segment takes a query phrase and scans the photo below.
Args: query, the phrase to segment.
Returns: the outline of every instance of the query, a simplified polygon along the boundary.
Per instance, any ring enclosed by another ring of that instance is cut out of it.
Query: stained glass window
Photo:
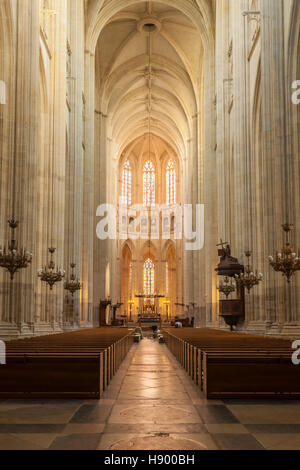
[[[129,206],[132,204],[132,171],[131,166],[129,161],[126,161],[123,168],[122,179],[122,203]]]
[[[175,165],[172,159],[168,163],[166,171],[166,185],[167,199],[166,204],[171,205],[176,204],[176,174]]]
[[[129,290],[130,300],[132,297],[132,292],[133,288],[132,290],[133,284],[133,267],[132,263],[130,263],[129,268]]]
[[[151,259],[147,259],[144,265],[144,295],[149,297],[153,295],[155,287],[154,288],[155,278],[155,268],[153,263]]]
[[[167,261],[166,263],[166,293],[168,296],[169,292],[169,266]]]
[[[149,161],[145,164],[143,172],[143,183],[144,201],[144,205],[148,207],[156,205],[155,204],[155,170],[153,165],[151,161]]]

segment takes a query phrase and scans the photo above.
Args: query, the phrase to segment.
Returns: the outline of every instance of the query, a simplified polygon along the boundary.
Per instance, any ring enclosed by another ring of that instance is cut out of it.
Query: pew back
[[[164,332],[168,347],[207,398],[242,397],[293,397],[298,398],[300,394],[300,371],[292,363],[292,341],[278,338],[273,338],[209,329],[180,330],[168,329]]]

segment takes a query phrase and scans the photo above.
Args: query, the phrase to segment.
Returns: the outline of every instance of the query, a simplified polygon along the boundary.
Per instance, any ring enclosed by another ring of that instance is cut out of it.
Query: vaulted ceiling
[[[193,22],[181,11],[163,3],[138,1],[113,15],[102,30],[96,48],[96,104],[100,111],[108,117],[109,136],[116,144],[120,152],[134,140],[150,133],[170,144],[176,153],[183,158],[188,154],[189,142],[192,137],[193,127],[193,119],[199,110],[201,91],[203,56],[203,46],[199,31]]]

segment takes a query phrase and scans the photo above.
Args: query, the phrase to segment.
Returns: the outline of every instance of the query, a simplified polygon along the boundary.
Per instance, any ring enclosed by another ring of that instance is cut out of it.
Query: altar
[[[157,326],[161,327],[161,322],[162,322],[160,314],[155,306],[156,305],[145,305],[142,310],[138,315],[139,326],[146,326],[151,328],[153,326]]]

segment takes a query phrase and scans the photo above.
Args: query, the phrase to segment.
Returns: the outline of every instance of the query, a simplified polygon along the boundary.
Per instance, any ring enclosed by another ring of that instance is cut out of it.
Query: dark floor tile
[[[264,450],[263,446],[250,434],[214,434],[212,436],[218,446],[221,450]]]
[[[57,424],[59,425],[51,424],[0,424],[0,434],[58,434],[62,432],[66,425]]]
[[[224,404],[227,405],[254,405],[252,406],[263,405],[269,406],[273,405],[275,406],[292,405],[300,405],[300,400],[277,399],[276,399],[223,399]]]
[[[92,405],[82,405],[79,409],[75,414],[69,423],[95,423],[100,424],[106,422],[110,415],[112,410],[112,406],[100,405],[96,406]]]
[[[298,424],[255,424],[253,425],[244,425],[250,433],[255,434],[263,433],[264,434],[300,434],[300,425]]]
[[[205,424],[227,424],[240,423],[237,419],[226,406],[222,405],[212,405],[206,406],[197,405],[196,408],[200,416]]]
[[[17,406],[26,405],[35,405],[39,406],[44,405],[76,405],[80,406],[85,401],[81,399],[8,399],[6,400],[5,401],[5,405],[19,405]]]
[[[80,450],[78,451],[87,450],[96,450],[99,444],[102,434],[77,434],[75,435],[71,435],[59,437],[55,439],[49,448],[49,450]]]

